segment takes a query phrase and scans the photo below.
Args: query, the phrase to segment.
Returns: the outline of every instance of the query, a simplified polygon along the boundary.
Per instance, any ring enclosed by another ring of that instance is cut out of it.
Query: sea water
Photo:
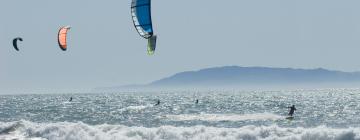
[[[172,91],[150,92],[122,92],[110,93],[64,94],[0,95],[0,140],[26,139],[33,140],[153,140],[161,139],[170,140],[259,140],[360,140],[360,89],[324,89],[320,90],[248,91],[227,90],[207,91]],[[296,109],[293,120],[286,120],[290,105],[295,105]],[[161,104],[155,105],[159,99]],[[70,97],[74,99],[70,102]]]

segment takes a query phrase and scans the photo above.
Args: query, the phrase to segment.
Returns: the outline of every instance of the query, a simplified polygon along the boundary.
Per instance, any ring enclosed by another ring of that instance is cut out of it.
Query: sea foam
[[[124,140],[202,140],[282,140],[360,140],[360,128],[330,128],[325,126],[321,126],[313,128],[305,128],[301,127],[293,128],[285,128],[274,125],[272,126],[245,126],[237,128],[222,128],[202,126],[183,127],[165,126],[151,128],[141,127],[130,127],[122,125],[110,125],[106,124],[98,125],[89,125],[81,122],[73,123],[69,122],[49,123],[37,123],[26,121],[18,121],[16,122],[7,122],[9,123],[0,122],[0,139],[3,140],[21,139],[42,140]]]

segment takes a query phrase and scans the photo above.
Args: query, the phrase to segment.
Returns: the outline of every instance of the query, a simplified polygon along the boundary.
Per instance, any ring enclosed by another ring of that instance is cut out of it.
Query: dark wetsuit
[[[295,109],[296,111],[295,105],[292,106],[287,108],[290,108],[289,115],[289,116],[293,116]]]
[[[69,102],[71,102],[73,98],[71,96]]]
[[[160,105],[160,99],[159,101],[158,99],[157,104],[155,104],[155,106]]]
[[[195,103],[198,104],[199,102],[198,98]]]

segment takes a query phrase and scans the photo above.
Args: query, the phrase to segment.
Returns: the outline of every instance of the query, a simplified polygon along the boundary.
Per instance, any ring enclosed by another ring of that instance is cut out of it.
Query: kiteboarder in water
[[[289,114],[287,115],[292,116],[293,116],[295,109],[296,111],[295,105],[290,106],[292,107],[287,107],[290,108]]]
[[[198,104],[199,102],[199,100],[197,98],[195,103]]]
[[[71,97],[70,96],[69,102],[71,102],[73,98]]]
[[[160,105],[160,100],[158,100],[156,104],[155,105],[155,106]]]

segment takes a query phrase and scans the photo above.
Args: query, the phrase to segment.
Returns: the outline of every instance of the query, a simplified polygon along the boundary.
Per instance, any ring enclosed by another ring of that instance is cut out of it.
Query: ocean
[[[360,89],[319,89],[317,90],[293,90],[259,91],[220,90],[206,91],[180,91],[116,92],[112,93],[54,94],[8,95],[0,95],[0,140],[96,140],[360,140]],[[286,119],[290,105],[295,105],[296,109],[293,120]],[[160,105],[155,105],[159,99]],[[70,97],[74,99],[70,102]]]

